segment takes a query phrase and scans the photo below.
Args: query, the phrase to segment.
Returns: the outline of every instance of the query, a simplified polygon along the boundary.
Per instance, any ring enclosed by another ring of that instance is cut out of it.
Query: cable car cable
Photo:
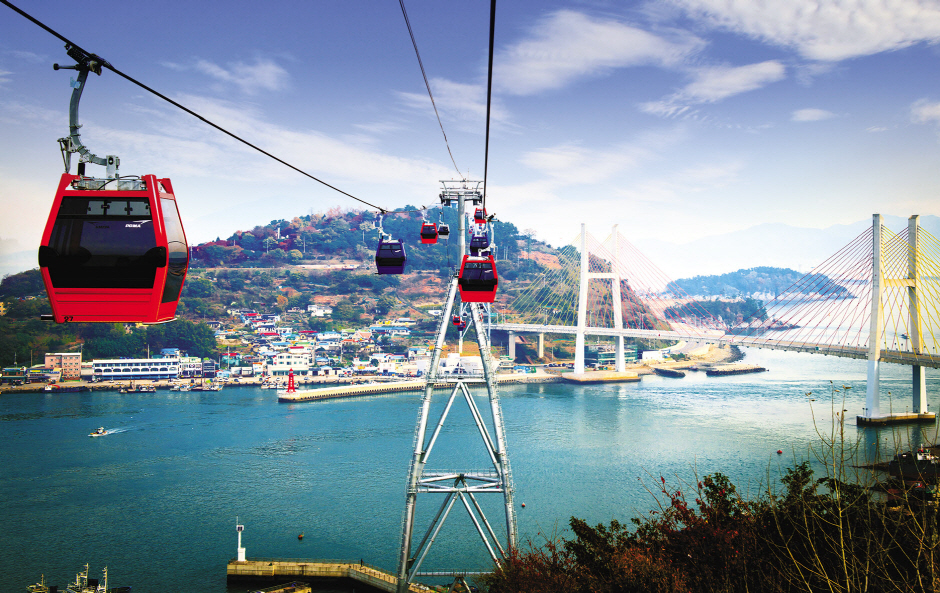
[[[495,28],[495,14],[496,0],[491,0],[490,17],[489,42],[488,71],[487,94],[486,119],[485,151],[484,168],[484,183],[482,205],[485,210],[486,202],[488,157],[490,129],[493,63]]]
[[[404,18],[416,55],[423,78],[443,136],[448,152],[456,170],[463,181],[467,180],[461,173],[456,163],[453,155],[437,109],[420,55],[413,32],[404,4],[404,0],[399,0]]]
[[[350,198],[385,213],[386,209],[359,198],[328,183],[270,153],[222,127],[128,75],[124,73],[102,58],[89,53],[57,32],[6,0],[0,0],[1,3],[9,7],[38,26],[64,42],[68,47],[77,49],[101,61],[101,66],[107,68],[123,78],[193,116],[221,132],[280,163],[313,180]]]

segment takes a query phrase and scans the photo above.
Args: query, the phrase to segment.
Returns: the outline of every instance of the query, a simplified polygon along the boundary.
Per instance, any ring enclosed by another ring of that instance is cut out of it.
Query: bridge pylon
[[[613,225],[611,239],[613,243],[611,251],[610,272],[591,272],[588,250],[587,235],[584,222],[582,222],[580,240],[580,274],[576,332],[575,361],[573,370],[574,374],[584,374],[585,339],[588,303],[589,281],[596,279],[610,279],[611,287],[614,329],[623,330],[623,319],[621,285],[623,279],[620,265],[618,261],[619,253],[619,238],[618,225]],[[624,347],[624,336],[619,334],[616,338],[616,362],[615,371],[620,372],[625,372]]]
[[[906,289],[907,326],[909,343],[914,356],[922,354],[925,348],[920,290],[923,280],[920,263],[921,257],[918,215],[909,217],[907,240],[907,276],[891,278],[892,271],[887,269],[881,214],[874,214],[872,230],[872,256],[871,305],[865,410],[863,415],[857,417],[858,424],[880,424],[915,421],[935,422],[936,414],[927,410],[925,368],[916,364],[912,364],[912,400],[910,409],[903,412],[891,410],[882,413],[880,398],[880,373],[885,322],[884,312],[886,290],[891,289]]]

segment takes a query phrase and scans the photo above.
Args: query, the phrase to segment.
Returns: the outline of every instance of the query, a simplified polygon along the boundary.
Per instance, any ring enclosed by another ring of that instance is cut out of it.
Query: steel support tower
[[[495,565],[516,545],[516,526],[512,479],[496,379],[497,362],[492,357],[490,344],[483,320],[483,313],[489,314],[489,303],[457,303],[458,281],[456,271],[450,284],[428,371],[416,425],[414,450],[407,481],[406,496],[398,570],[398,593],[406,593],[417,577],[428,576],[454,578],[454,583],[463,582],[466,577],[486,573],[457,566],[422,570],[424,561],[458,500],[468,514],[472,525]],[[463,401],[467,406],[479,433],[460,445],[468,457],[473,452],[485,451],[492,467],[441,471],[426,470],[426,466],[454,405]],[[482,375],[440,375],[439,366],[448,328],[455,308],[471,318],[482,363]],[[447,206],[457,204],[461,257],[465,249],[465,205],[468,201],[473,205],[481,203],[480,182],[441,182],[445,185],[440,200]],[[485,515],[477,497],[484,494],[502,496],[505,534],[499,534]],[[441,500],[439,508],[418,543],[414,546],[416,532],[415,518],[419,495],[422,501],[434,497]],[[449,397],[429,436],[428,431],[435,387],[442,384],[448,388]],[[486,387],[489,407],[481,409],[470,390],[474,387]]]

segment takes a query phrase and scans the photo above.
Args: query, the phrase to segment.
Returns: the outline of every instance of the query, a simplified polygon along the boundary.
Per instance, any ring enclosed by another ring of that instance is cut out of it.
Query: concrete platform
[[[936,413],[929,412],[919,414],[906,412],[904,413],[895,413],[873,417],[857,416],[856,424],[860,426],[878,426],[909,423],[934,423],[936,420]]]
[[[352,385],[345,385],[315,389],[301,389],[293,393],[288,393],[284,390],[278,390],[278,402],[289,403],[400,392],[418,392],[424,390],[426,384],[424,379],[416,379],[407,381],[382,382]],[[558,382],[560,379],[558,375],[544,373],[524,374],[502,373],[496,375],[497,384],[536,383],[545,383]],[[486,383],[482,375],[444,377],[434,385],[437,390],[452,389],[455,382],[460,379],[469,384],[478,383],[482,385]]]
[[[640,377],[638,373],[631,371],[618,372],[616,371],[587,371],[581,374],[569,373],[562,374],[563,379],[568,382],[584,384],[597,383],[632,382],[636,382],[640,381]]]
[[[375,567],[355,562],[311,560],[263,559],[250,559],[240,562],[234,559],[227,564],[227,583],[243,582],[281,582],[295,579],[310,583],[350,580],[371,590],[393,592],[397,589],[398,577]],[[409,591],[416,593],[425,593],[433,591],[429,586],[412,582]]]

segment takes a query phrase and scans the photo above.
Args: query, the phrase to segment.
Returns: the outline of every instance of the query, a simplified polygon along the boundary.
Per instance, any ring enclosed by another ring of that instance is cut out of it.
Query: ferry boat
[[[106,435],[107,433],[106,429],[103,427],[98,427],[96,430],[89,434],[90,437],[97,437]]]

